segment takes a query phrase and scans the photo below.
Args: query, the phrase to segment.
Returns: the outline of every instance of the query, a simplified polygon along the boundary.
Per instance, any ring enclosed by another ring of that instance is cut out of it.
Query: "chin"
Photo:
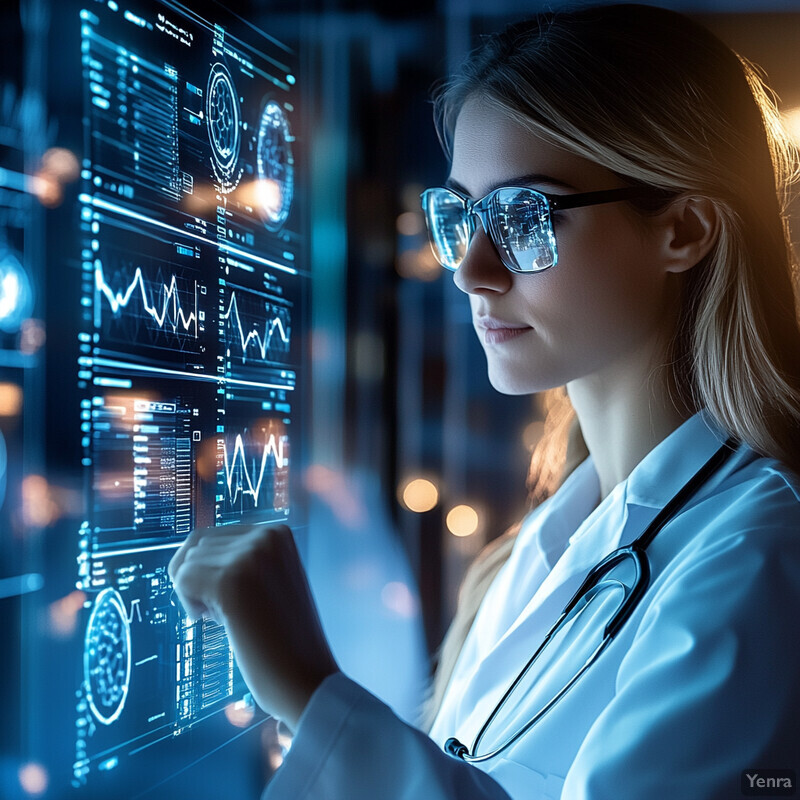
[[[512,375],[503,370],[494,370],[490,367],[488,371],[489,382],[496,391],[502,394],[518,396],[537,393],[553,387],[549,383],[540,381],[532,380],[531,376]]]

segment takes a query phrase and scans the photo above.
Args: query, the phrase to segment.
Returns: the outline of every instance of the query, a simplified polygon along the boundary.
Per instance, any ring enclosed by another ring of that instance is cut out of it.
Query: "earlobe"
[[[704,258],[716,243],[719,231],[719,217],[716,206],[709,198],[688,195],[676,198],[662,214],[664,237],[663,241],[666,271],[674,273],[684,272],[692,268]]]

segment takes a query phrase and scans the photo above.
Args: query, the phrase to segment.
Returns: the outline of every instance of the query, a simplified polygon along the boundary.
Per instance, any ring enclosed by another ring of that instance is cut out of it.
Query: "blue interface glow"
[[[295,83],[292,52],[268,36],[242,41],[215,20],[204,20],[177,3],[133,0],[124,4],[94,2],[79,13],[84,103],[84,141],[78,197],[80,228],[80,351],[76,366],[86,513],[77,536],[77,588],[86,598],[80,617],[84,653],[77,671],[72,787],[89,792],[141,753],[181,736],[245,695],[223,628],[209,621],[189,622],[176,602],[167,573],[169,559],[192,527],[245,521],[302,522],[294,503],[292,462],[304,435],[298,405],[304,367],[298,340],[304,324],[308,279],[296,206],[293,122]]]

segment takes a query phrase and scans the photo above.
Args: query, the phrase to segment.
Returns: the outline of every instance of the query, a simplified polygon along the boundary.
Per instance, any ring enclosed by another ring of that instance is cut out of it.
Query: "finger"
[[[194,621],[206,616],[215,616],[207,600],[207,587],[210,581],[213,566],[202,563],[184,562],[173,579],[173,587],[178,600],[189,618]]]
[[[251,529],[252,526],[240,524],[225,526],[212,526],[193,530],[173,556],[168,566],[168,573],[173,580],[183,562],[189,553],[196,547],[210,542],[237,536]]]
[[[203,536],[208,529],[194,529],[187,537],[171,559],[168,566],[168,573],[173,583],[180,567],[185,559],[187,554]]]

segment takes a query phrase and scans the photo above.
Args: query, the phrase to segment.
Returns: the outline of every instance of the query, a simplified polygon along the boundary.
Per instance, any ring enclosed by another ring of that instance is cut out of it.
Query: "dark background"
[[[443,181],[447,170],[431,122],[428,88],[461,60],[478,36],[546,5],[512,0],[384,3],[297,0],[229,2],[228,6],[243,19],[297,48],[306,100],[298,132],[308,147],[311,261],[315,272],[312,306],[313,433],[309,461],[342,476],[365,475],[408,560],[418,588],[428,650],[435,650],[454,611],[457,587],[464,568],[482,545],[520,518],[527,508],[526,472],[536,428],[526,428],[542,416],[537,398],[499,396],[489,386],[465,299],[427,258],[424,235],[398,231],[398,217],[416,211],[420,190]],[[18,242],[40,290],[32,317],[47,321],[48,343],[41,349],[0,333],[0,385],[18,385],[25,401],[19,409],[0,412],[0,426],[9,452],[5,503],[0,502],[0,580],[34,571],[42,559],[74,558],[68,522],[80,516],[80,488],[68,469],[76,449],[76,432],[43,417],[47,399],[54,392],[53,369],[64,353],[58,332],[69,328],[73,299],[64,263],[70,256],[66,242],[46,237],[44,232],[68,225],[72,187],[59,207],[47,210],[29,197],[21,207],[23,217],[6,218],[4,237]],[[4,1],[0,8],[0,167],[35,173],[41,153],[50,145],[77,146],[81,109],[80,75],[63,72],[66,33],[51,24],[54,14],[46,0]],[[699,1],[659,3],[693,15],[766,70],[786,112],[800,105],[800,19],[796,2]],[[54,780],[45,794],[25,793],[18,778],[32,751],[30,727],[25,724],[26,695],[35,690],[36,676],[25,671],[25,642],[38,634],[14,593],[0,594],[4,652],[0,669],[0,796],[5,797],[60,797]],[[257,766],[263,745],[255,733],[204,760],[209,772],[221,775],[234,768],[247,773],[241,786],[257,787],[270,770]],[[429,476],[439,487],[439,504],[425,513],[411,513],[397,497],[407,478]],[[460,539],[447,532],[446,513],[463,502],[480,512],[479,530]],[[170,797],[218,797],[224,790],[200,780],[190,789],[183,777],[164,788]],[[16,141],[5,122],[24,96],[29,131]],[[54,505],[51,518],[32,518],[19,510],[33,501]],[[40,589],[49,604],[69,592],[68,585]],[[42,495],[25,477],[47,472],[49,483]],[[216,3],[190,3],[201,14],[214,16]],[[57,659],[61,642],[48,642],[47,657]],[[54,0],[61,14],[78,3]]]

